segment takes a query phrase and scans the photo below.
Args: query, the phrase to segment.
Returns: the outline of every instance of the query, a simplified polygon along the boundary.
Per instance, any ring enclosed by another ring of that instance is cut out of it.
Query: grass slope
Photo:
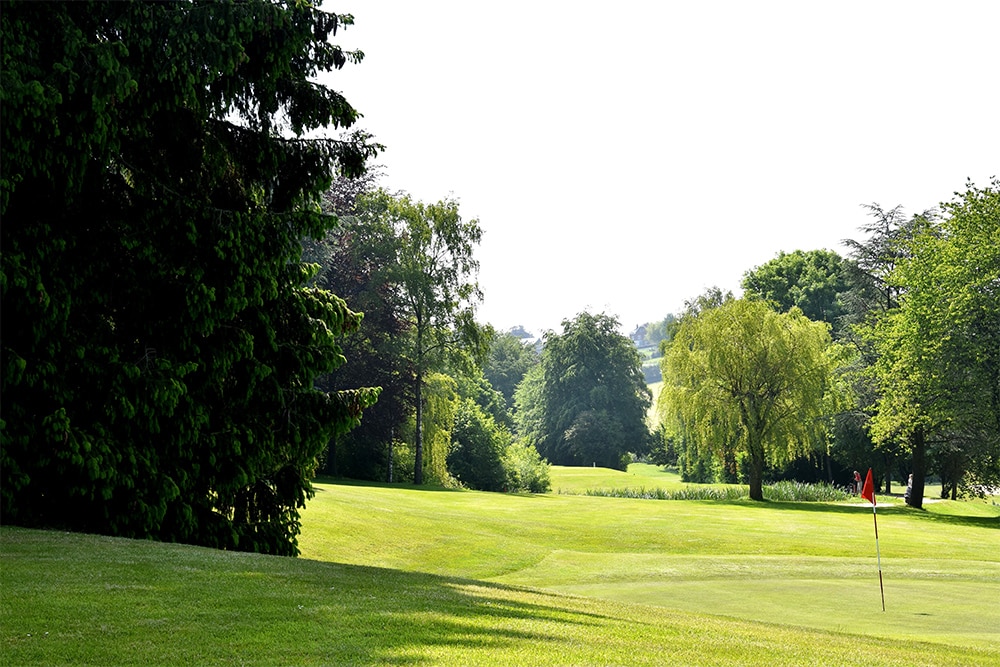
[[[523,496],[325,483],[303,514],[302,559],[292,559],[215,551],[193,547],[10,528],[0,529],[0,663],[15,665],[90,664],[99,665],[541,664],[844,665],[861,659],[868,665],[1000,665],[1000,519],[995,506],[937,502],[928,513],[880,505],[879,524],[888,611],[880,612],[870,509],[857,505],[650,501],[568,495]],[[636,470],[637,478],[658,473]]]
[[[870,506],[855,504],[656,501],[560,495],[519,496],[325,484],[305,515],[302,552],[310,558],[472,578],[675,609],[878,637],[1000,648],[1000,524],[995,506],[968,505],[983,516],[950,516],[944,508],[966,509],[955,503],[939,503],[942,513],[918,512],[899,504],[881,507],[879,526],[887,612],[882,614]]]
[[[665,471],[662,467],[649,464],[633,463],[628,468],[627,472],[605,468],[598,468],[555,466],[550,466],[550,480],[552,489],[557,493],[582,493],[589,489],[634,488],[644,487],[649,488],[657,487],[669,490],[679,489],[688,485],[682,482],[679,474]]]
[[[851,665],[863,653],[867,665],[920,665],[957,666],[997,664],[997,652],[886,639],[864,639],[849,633],[822,632],[670,611],[663,608],[567,596],[459,578],[390,569],[217,551],[178,545],[7,528],[0,530],[3,548],[3,594],[0,621],[3,664],[16,665],[516,665]]]

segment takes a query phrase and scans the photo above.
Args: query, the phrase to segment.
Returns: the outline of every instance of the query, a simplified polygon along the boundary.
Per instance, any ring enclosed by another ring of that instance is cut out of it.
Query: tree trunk
[[[415,404],[416,415],[415,436],[414,485],[423,485],[423,406],[422,402],[423,362],[423,333],[423,318],[419,308],[417,309],[415,330],[416,335]]]
[[[751,436],[748,449],[749,449],[750,457],[749,496],[751,500],[758,501],[763,501],[762,484],[762,478],[764,463],[764,454],[762,445],[759,441],[754,439],[758,436]]]
[[[885,495],[891,495],[891,482],[893,466],[893,457],[887,453],[884,458],[885,468],[886,472],[885,479]]]
[[[394,428],[388,445],[387,475],[387,482],[391,484],[393,481],[393,455],[394,433]]]
[[[325,473],[331,476],[338,477],[336,439],[336,435],[329,440],[325,469]]]
[[[416,380],[415,394],[416,410],[415,449],[414,480],[414,484],[419,485],[423,485],[423,433],[422,422],[423,416],[422,393],[422,374],[418,369]]]
[[[922,509],[922,503],[925,485],[926,465],[926,452],[925,435],[922,428],[917,428],[910,437],[910,441],[913,458],[912,461],[912,468],[913,482],[909,502],[910,506],[918,509]]]

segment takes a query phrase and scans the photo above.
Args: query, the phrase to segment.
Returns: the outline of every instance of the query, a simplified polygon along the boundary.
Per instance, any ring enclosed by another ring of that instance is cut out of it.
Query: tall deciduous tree
[[[413,200],[407,195],[393,196],[382,190],[362,199],[363,215],[392,230],[396,243],[396,255],[391,267],[393,282],[398,288],[403,317],[409,322],[409,335],[405,341],[406,357],[412,365],[414,376],[413,392],[416,415],[414,483],[422,485],[424,474],[423,401],[424,379],[429,372],[440,367],[441,356],[461,344],[474,351],[479,358],[485,355],[486,338],[474,320],[474,307],[482,298],[475,278],[479,267],[473,253],[483,234],[476,219],[463,220],[459,213],[457,201],[448,199],[429,205]]]
[[[774,259],[745,273],[742,284],[745,294],[755,296],[772,304],[782,313],[796,306],[809,318],[816,321],[825,321],[834,326],[844,311],[839,297],[846,289],[842,259],[837,253],[827,250],[797,251],[790,253],[782,252]]]
[[[830,344],[828,324],[810,321],[796,309],[780,315],[764,302],[741,300],[728,301],[690,317],[685,317],[666,353],[663,363],[664,386],[660,396],[661,414],[675,420],[680,428],[695,435],[697,443],[722,451],[731,446],[749,456],[750,499],[762,500],[762,476],[765,462],[779,463],[807,450],[823,427],[824,397],[830,378],[830,362],[826,351]]]
[[[867,236],[862,240],[845,240],[843,244],[851,250],[844,267],[848,288],[842,299],[845,309],[839,333],[842,340],[854,347],[857,352],[851,364],[843,369],[845,378],[850,385],[856,400],[854,407],[838,417],[834,456],[840,458],[842,463],[855,468],[872,457],[861,455],[865,444],[871,440],[869,425],[881,392],[873,369],[880,356],[875,345],[875,329],[883,318],[899,305],[900,296],[906,288],[892,280],[893,273],[909,253],[908,244],[916,228],[933,220],[936,214],[932,209],[917,215],[907,216],[899,205],[887,210],[877,204],[865,205],[872,219],[860,228]],[[899,454],[907,451],[912,454],[912,468],[915,478],[923,479],[925,472],[925,450],[923,438],[915,437],[909,441],[885,439],[877,445],[871,441],[872,452],[877,454],[884,464],[875,467],[876,473],[885,472],[886,493],[891,492],[891,477]],[[843,447],[848,442],[856,446]]]
[[[882,389],[872,427],[876,439],[889,440],[903,436],[916,446],[948,450],[943,462],[953,469],[948,471],[953,486],[962,472],[968,472],[972,482],[995,485],[1000,477],[1000,254],[1000,181],[994,179],[989,188],[977,188],[970,184],[965,192],[943,207],[944,217],[936,224],[926,220],[907,243],[908,254],[893,271],[889,282],[903,290],[898,308],[889,312],[875,328],[875,341],[879,354],[875,369]],[[924,483],[922,471],[915,468],[911,504],[920,508]]]
[[[639,354],[631,340],[618,332],[619,321],[605,314],[580,313],[575,319],[563,321],[563,334],[547,334],[539,372],[528,372],[518,391],[518,404],[521,434],[531,438],[542,456],[559,465],[598,465],[624,470],[628,452],[642,453],[647,449],[650,437],[645,418],[652,397],[644,381]]]
[[[331,222],[314,205],[336,169],[356,175],[373,151],[363,140],[302,139],[306,132],[325,126],[349,127],[358,115],[340,94],[313,81],[312,76],[361,58],[330,43],[330,36],[353,19],[316,10],[304,2],[144,2],[4,3],[0,18],[3,117],[0,189],[2,223],[2,448],[0,463],[4,521],[294,554],[299,509],[311,492],[309,481],[317,455],[331,435],[349,429],[378,392],[365,390],[327,394],[313,389],[313,378],[345,362],[334,337],[357,327],[359,319],[337,296],[305,285],[310,271],[300,263],[300,237],[321,235]]]
[[[395,274],[399,243],[395,229],[385,221],[369,215],[358,206],[357,198],[374,190],[373,180],[367,173],[365,178],[355,179],[338,178],[324,196],[323,208],[338,215],[338,226],[319,241],[307,244],[307,257],[321,265],[316,284],[341,296],[354,309],[365,313],[362,327],[344,337],[341,343],[344,353],[352,362],[318,379],[318,386],[329,392],[366,383],[381,387],[378,403],[366,410],[362,424],[348,433],[331,441],[325,460],[327,473],[361,479],[392,480],[392,442],[401,436],[412,411],[414,371],[406,356],[406,343],[410,328]]]

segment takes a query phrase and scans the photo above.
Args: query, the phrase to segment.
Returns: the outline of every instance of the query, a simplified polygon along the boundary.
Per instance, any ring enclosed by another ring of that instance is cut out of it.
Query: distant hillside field
[[[980,502],[937,502],[921,513],[898,503],[879,508],[878,519],[887,611],[881,612],[870,506],[860,503],[773,503],[637,500],[562,494],[511,495],[392,486],[322,482],[304,512],[300,559],[220,552],[193,547],[5,527],[0,530],[0,629],[4,665],[230,665],[612,665],[1000,665],[1000,507]],[[597,469],[553,469],[553,484],[584,491],[588,484],[673,484],[670,474],[649,466],[623,472]]]

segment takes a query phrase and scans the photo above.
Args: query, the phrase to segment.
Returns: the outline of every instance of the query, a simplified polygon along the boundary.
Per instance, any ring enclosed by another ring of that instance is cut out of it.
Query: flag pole
[[[885,606],[883,582],[880,558],[880,554],[878,538],[876,505],[873,502],[873,517],[875,533],[875,538],[877,557],[878,569],[880,588],[882,608],[882,611],[885,612]]]
[[[872,503],[876,550],[882,607],[882,611],[885,612],[884,590],[880,558],[880,552],[878,538],[877,522],[876,501],[871,468],[869,468],[861,495]]]

